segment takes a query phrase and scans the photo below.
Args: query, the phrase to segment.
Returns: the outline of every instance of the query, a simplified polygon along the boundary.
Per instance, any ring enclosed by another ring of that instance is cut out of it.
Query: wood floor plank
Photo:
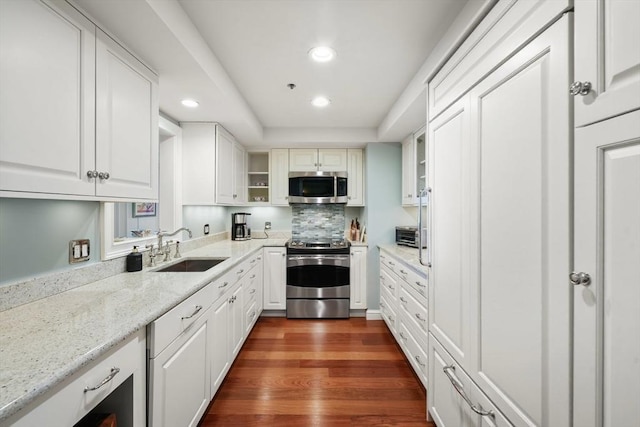
[[[333,320],[308,320],[277,318],[260,318],[200,423],[200,427],[235,426],[249,427],[254,426],[319,427],[365,426],[436,427],[426,421],[426,392],[413,373],[407,361],[384,323],[360,318]]]

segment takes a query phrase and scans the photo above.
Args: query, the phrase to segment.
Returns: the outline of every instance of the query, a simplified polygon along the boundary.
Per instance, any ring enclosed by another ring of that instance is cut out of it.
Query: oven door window
[[[301,265],[299,266],[291,266],[287,268],[287,285],[292,286],[313,288],[324,287],[348,285],[350,284],[349,268],[329,265]]]

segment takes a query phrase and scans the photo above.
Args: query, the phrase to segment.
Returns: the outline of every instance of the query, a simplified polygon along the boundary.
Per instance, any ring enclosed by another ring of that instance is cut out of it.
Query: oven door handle
[[[334,266],[349,267],[349,255],[287,255],[287,267],[310,265],[325,265]]]

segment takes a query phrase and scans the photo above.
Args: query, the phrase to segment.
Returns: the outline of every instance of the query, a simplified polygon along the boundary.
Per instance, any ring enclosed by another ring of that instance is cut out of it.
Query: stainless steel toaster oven
[[[412,226],[397,226],[395,233],[395,240],[398,245],[403,245],[411,247],[418,248],[419,240],[418,227]],[[427,232],[426,228],[422,228],[422,247],[425,248],[427,247]]]

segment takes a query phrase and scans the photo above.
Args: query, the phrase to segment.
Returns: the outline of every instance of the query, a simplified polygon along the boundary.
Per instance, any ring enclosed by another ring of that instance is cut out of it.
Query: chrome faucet
[[[157,236],[158,240],[157,241],[158,250],[161,253],[166,255],[163,248],[163,237],[166,236],[173,236],[177,234],[182,231],[187,231],[190,238],[193,236],[191,230],[185,227],[182,227],[171,233],[169,233],[162,231],[158,231]],[[169,248],[167,246],[166,251],[169,251]]]

